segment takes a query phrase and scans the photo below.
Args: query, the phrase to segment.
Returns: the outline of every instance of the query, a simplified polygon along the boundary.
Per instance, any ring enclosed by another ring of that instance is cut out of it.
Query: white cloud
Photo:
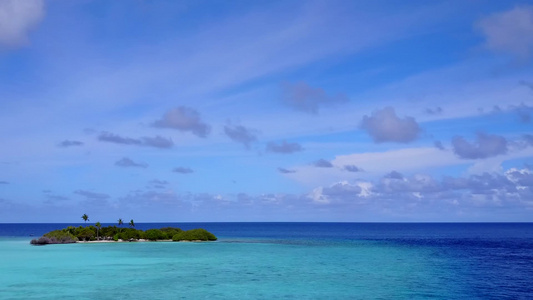
[[[508,142],[506,138],[502,136],[486,134],[482,133],[478,133],[474,142],[469,142],[462,137],[457,136],[452,139],[453,152],[461,158],[466,159],[481,159],[499,155],[506,154],[508,150]]]
[[[45,13],[44,1],[40,0],[0,0],[0,43],[9,46],[17,46],[22,45],[28,42],[28,32],[36,26],[42,19]]]
[[[241,125],[236,125],[228,124],[224,126],[224,132],[229,138],[235,142],[243,144],[247,149],[251,148],[250,147],[251,143],[257,141],[257,131],[253,129],[247,128]]]
[[[413,141],[418,137],[421,130],[414,118],[410,117],[401,118],[396,115],[394,108],[390,107],[387,107],[383,109],[374,111],[370,117],[365,115],[361,123],[361,128],[367,131],[367,132],[373,139],[377,143],[388,142],[407,143]]]
[[[205,123],[201,120],[200,115],[197,111],[189,107],[181,106],[170,110],[166,112],[162,118],[154,122],[153,125],[155,127],[176,129],[182,131],[189,131],[198,136],[204,138],[210,133],[210,126]]]
[[[121,167],[135,167],[146,168],[149,166],[145,163],[142,163],[136,162],[126,157],[124,157],[116,162],[115,161],[115,165]]]
[[[291,143],[284,140],[280,143],[270,142],[267,144],[266,149],[269,152],[287,154],[303,151],[305,149],[298,143]]]
[[[482,31],[486,38],[486,46],[491,49],[497,51],[507,52],[517,56],[522,59],[527,59],[533,54],[533,6],[520,6],[507,11],[495,14],[482,19],[477,23],[477,27]]]
[[[316,161],[312,164],[316,167],[323,168],[332,168],[333,166],[334,165],[330,162],[324,159],[320,159]]]

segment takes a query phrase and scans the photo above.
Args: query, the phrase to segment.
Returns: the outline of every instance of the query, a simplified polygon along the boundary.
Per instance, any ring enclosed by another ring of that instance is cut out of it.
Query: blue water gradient
[[[48,231],[74,224],[0,224],[0,299],[223,299],[521,299],[531,299],[533,294],[533,223],[408,224],[378,223],[189,223],[153,224],[143,223],[135,226],[142,229],[172,226],[188,229],[203,227],[219,236],[219,241],[210,243],[178,243],[166,242],[52,245],[39,247],[29,245],[30,234],[38,236]]]

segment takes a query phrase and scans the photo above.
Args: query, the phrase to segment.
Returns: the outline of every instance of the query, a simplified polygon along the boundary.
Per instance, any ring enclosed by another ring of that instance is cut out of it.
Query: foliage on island
[[[79,240],[78,239],[78,238],[68,231],[60,230],[56,230],[49,232],[37,239],[33,239],[30,244],[36,245],[55,244],[59,244],[74,243]]]
[[[216,236],[204,229],[195,229],[184,231],[179,228],[170,227],[166,227],[158,229],[149,229],[145,231],[133,228],[121,228],[114,226],[101,227],[100,223],[97,223],[98,226],[82,226],[76,227],[70,226],[61,230],[56,230],[49,232],[37,239],[33,239],[30,243],[34,245],[59,244],[72,243],[79,241],[98,241],[96,240],[133,241],[143,240],[154,241],[168,240],[177,241],[212,241],[217,240]]]
[[[212,241],[217,240],[216,236],[204,229],[199,228],[201,229],[194,229],[180,232],[173,236],[172,239],[174,241]]]

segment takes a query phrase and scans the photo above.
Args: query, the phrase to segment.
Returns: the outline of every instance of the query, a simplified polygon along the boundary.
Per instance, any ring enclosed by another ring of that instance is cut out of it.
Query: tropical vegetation
[[[115,225],[103,227],[100,222],[96,222],[95,225],[73,227],[72,225],[66,228],[49,232],[37,239],[33,239],[30,243],[33,245],[58,244],[73,243],[80,241],[94,241],[98,240],[117,241],[137,241],[141,240],[154,241],[212,241],[217,240],[215,235],[204,229],[195,229],[184,231],[182,229],[174,227],[165,227],[157,229],[149,229],[145,231],[133,228],[135,225],[131,219],[130,224],[130,228],[120,228]],[[123,224],[122,219],[119,219],[119,226]]]
[[[216,236],[204,229],[198,228],[200,229],[194,229],[180,232],[174,235],[172,238],[173,241],[212,241],[217,240]]]

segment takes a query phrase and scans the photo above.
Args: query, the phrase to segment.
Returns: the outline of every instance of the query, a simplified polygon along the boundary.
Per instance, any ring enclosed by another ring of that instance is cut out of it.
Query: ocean
[[[31,246],[28,241],[49,231],[79,224],[0,224],[0,299],[265,299],[533,299],[533,223],[141,223],[135,228],[144,229],[172,226],[184,229],[205,228],[217,236],[219,241],[200,243],[149,242]]]

